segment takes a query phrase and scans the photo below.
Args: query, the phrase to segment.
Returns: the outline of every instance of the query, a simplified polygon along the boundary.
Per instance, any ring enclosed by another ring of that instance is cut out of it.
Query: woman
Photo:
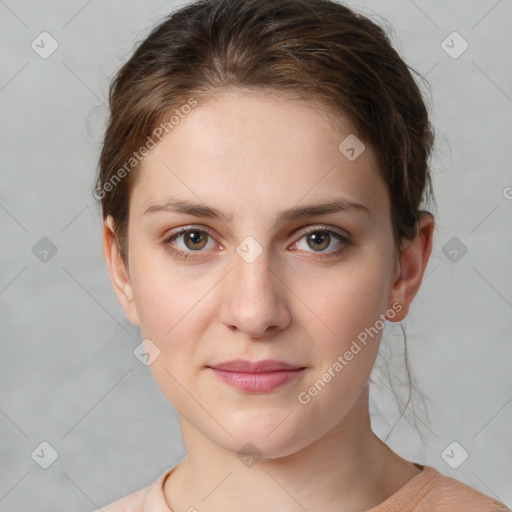
[[[506,506],[427,466],[401,458],[373,433],[368,415],[369,379],[385,323],[403,321],[420,285],[431,251],[435,220],[424,208],[431,198],[429,163],[434,137],[423,98],[409,70],[379,26],[332,0],[218,0],[193,2],[162,21],[142,43],[113,80],[110,97],[111,115],[103,146],[95,194],[102,207],[104,255],[116,295],[129,320],[140,327],[144,341],[140,351],[161,390],[178,413],[187,456],[150,486],[104,507],[103,511],[259,511],[267,509],[321,511],[457,511],[506,510]]]

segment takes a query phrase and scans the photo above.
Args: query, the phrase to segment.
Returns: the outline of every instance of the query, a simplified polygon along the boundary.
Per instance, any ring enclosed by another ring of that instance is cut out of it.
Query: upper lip
[[[250,373],[259,373],[276,371],[295,370],[301,369],[305,367],[295,365],[281,361],[273,360],[265,360],[253,362],[247,360],[237,359],[236,360],[228,361],[209,366],[211,368],[228,371]]]

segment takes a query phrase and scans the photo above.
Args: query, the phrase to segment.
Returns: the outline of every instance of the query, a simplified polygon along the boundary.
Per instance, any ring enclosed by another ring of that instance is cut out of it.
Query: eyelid
[[[350,236],[349,233],[334,226],[318,224],[316,225],[312,225],[297,232],[295,236],[299,236],[299,239],[312,232],[327,231],[331,231],[343,238],[347,240]],[[163,238],[165,240],[193,230],[204,231],[210,236],[215,239],[216,237],[211,229],[203,225],[198,225],[192,224],[177,228],[165,234]]]
[[[339,236],[344,239],[349,239],[349,233],[334,226],[326,225],[312,225],[299,232],[301,237],[308,234],[312,232],[319,232],[324,231],[333,232]]]
[[[168,245],[177,238],[182,235],[189,232],[196,231],[202,232],[207,234],[216,244],[222,248],[224,246],[217,241],[216,237],[212,230],[211,230],[205,226],[199,225],[186,225],[176,229],[169,232],[163,237],[163,244]],[[184,251],[190,254],[199,254],[207,251]],[[182,250],[176,249],[177,252],[183,252]]]
[[[168,240],[168,239],[182,234],[187,232],[196,230],[198,231],[205,232],[214,239],[215,237],[213,231],[205,226],[201,225],[197,225],[191,224],[193,225],[188,225],[177,228],[168,232],[163,236],[164,240]]]
[[[295,234],[296,240],[287,247],[296,245],[306,236],[311,233],[324,232],[332,233],[338,237],[340,242],[349,245],[350,243],[350,235],[349,233],[334,226],[317,224],[309,226],[301,230]],[[172,241],[185,233],[196,230],[205,233],[214,240],[216,244],[222,248],[222,244],[217,241],[211,229],[203,225],[196,225],[192,224],[177,228],[164,236],[162,243],[168,247]],[[172,253],[183,255],[184,253],[188,257],[196,258],[200,257],[200,254],[208,251],[184,251],[180,249],[170,248]],[[333,256],[340,252],[340,249],[323,252],[318,252],[317,255],[318,258]],[[311,252],[315,255],[315,250]]]

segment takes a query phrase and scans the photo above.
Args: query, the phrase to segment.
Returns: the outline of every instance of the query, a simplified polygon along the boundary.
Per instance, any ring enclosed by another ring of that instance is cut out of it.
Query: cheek
[[[200,276],[194,276],[188,269],[182,269],[177,265],[170,264],[169,258],[163,250],[147,251],[147,254],[137,254],[134,249],[134,254],[132,262],[134,293],[143,336],[157,339],[166,344],[174,338],[173,333],[180,328],[180,323],[190,315],[193,315],[208,288],[205,284],[208,278],[204,273]]]
[[[374,259],[372,267],[365,264],[351,265],[329,274],[328,285],[329,293],[321,293],[320,288],[310,289],[309,303],[314,305],[313,309],[322,322],[317,322],[315,330],[310,322],[304,328],[310,331],[314,338],[316,360],[310,374],[300,391],[301,395],[297,397],[299,405],[313,417],[323,417],[328,410],[329,421],[335,424],[345,416],[359,397],[370,375],[377,356],[384,323],[381,315],[385,313],[388,286],[387,267]]]
[[[189,377],[196,371],[195,367],[198,349],[198,341],[201,336],[200,314],[204,292],[194,281],[183,280],[175,274],[170,273],[170,267],[164,268],[145,264],[142,268],[135,294],[143,338],[150,338],[158,347],[161,353],[149,367],[155,381],[167,399],[183,417],[188,418],[187,412],[194,409],[191,405],[189,393],[195,396],[199,395],[194,380]]]
[[[160,350],[160,355],[150,366],[153,377],[168,399],[177,406],[184,392],[179,383],[183,383],[190,392],[195,393],[194,385],[188,376],[196,371],[196,366],[201,364],[201,348],[198,343],[206,327],[204,311],[210,299],[208,292],[211,288],[211,277],[204,271],[195,276],[190,271],[191,267],[184,267],[188,270],[181,269],[176,265],[172,265],[161,255],[141,254],[137,255],[134,250],[133,265],[133,276],[135,300],[140,321],[142,337],[151,339]]]
[[[328,271],[309,273],[298,283],[297,295],[305,298],[308,323],[310,327],[303,326],[310,331],[315,324],[319,342],[324,344],[327,351],[332,357],[332,350],[340,350],[368,328],[372,327],[386,310],[390,288],[391,256],[374,249],[359,253],[358,256],[334,266]]]

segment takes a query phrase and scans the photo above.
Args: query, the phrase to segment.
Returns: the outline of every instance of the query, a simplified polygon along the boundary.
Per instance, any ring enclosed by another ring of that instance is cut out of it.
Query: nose
[[[268,250],[264,250],[254,261],[250,262],[236,254],[234,258],[233,268],[226,277],[224,284],[223,302],[221,306],[221,320],[230,330],[237,330],[254,340],[265,340],[284,329],[290,324],[291,316],[287,299],[288,289],[278,269],[272,268]]]

